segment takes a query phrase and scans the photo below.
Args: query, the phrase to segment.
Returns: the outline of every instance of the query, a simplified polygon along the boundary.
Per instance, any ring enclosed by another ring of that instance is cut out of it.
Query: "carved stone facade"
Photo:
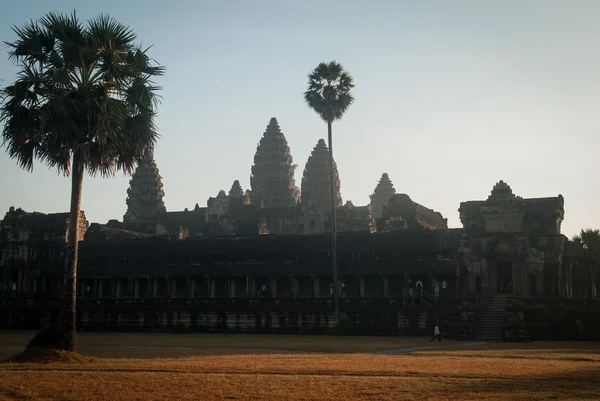
[[[0,282],[6,291],[10,283],[15,282],[19,293],[49,293],[54,294],[61,289],[62,282],[55,277],[63,277],[64,267],[64,250],[68,241],[70,218],[69,213],[58,213],[48,214],[33,212],[26,212],[19,208],[11,207],[0,224]],[[81,211],[79,222],[79,241],[83,240],[89,225],[84,212]]]
[[[470,292],[481,292],[487,294],[545,295],[556,296],[563,292],[560,278],[565,245],[569,241],[560,231],[561,223],[564,217],[564,200],[562,196],[547,198],[524,199],[514,195],[510,187],[504,181],[498,181],[486,201],[473,201],[461,203],[459,211],[464,230],[459,251],[461,255],[459,262],[468,272],[465,283]]]
[[[370,205],[359,207],[354,206],[351,201],[347,201],[345,205],[339,208],[337,214],[339,221],[338,230],[342,232],[352,231],[355,232],[366,232],[371,233],[376,232],[376,225]]]
[[[280,128],[276,117],[271,119],[261,139],[254,157],[254,164],[251,169],[250,183],[251,187],[251,203],[265,207],[294,207],[299,201],[299,191],[295,184],[294,173],[296,167],[293,163],[293,159],[286,139]]]
[[[378,219],[383,217],[385,207],[386,207],[389,201],[396,193],[396,191],[387,173],[383,173],[373,193],[370,197],[371,202],[370,203],[372,211],[374,218]]]

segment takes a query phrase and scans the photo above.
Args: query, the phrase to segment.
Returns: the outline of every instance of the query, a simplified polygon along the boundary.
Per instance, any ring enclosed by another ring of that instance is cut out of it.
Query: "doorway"
[[[513,281],[512,262],[499,261],[496,263],[497,275],[497,292],[503,294],[513,293]]]

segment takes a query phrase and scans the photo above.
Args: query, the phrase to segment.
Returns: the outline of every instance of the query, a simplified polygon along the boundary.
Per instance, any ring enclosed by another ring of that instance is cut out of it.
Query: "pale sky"
[[[320,61],[338,60],[355,78],[355,103],[334,127],[334,154],[340,175],[342,196],[356,205],[365,205],[383,171],[389,173],[397,191],[447,216],[450,227],[461,227],[457,210],[461,201],[486,199],[496,181],[505,180],[518,196],[529,197],[565,196],[564,234],[571,236],[583,228],[600,228],[597,148],[600,144],[600,0],[428,0],[410,1],[294,0],[132,1],[18,0],[4,6],[0,15],[0,41],[15,40],[10,28],[38,18],[48,11],[71,12],[75,7],[83,19],[105,12],[133,28],[144,45],[153,45],[150,55],[168,68],[161,80],[163,101],[157,121],[161,136],[155,155],[163,179],[167,211],[174,211],[206,205],[206,200],[239,179],[244,189],[249,187],[250,168],[257,145],[271,117],[277,117],[297,165],[296,182],[299,186],[305,162],[319,138],[326,138],[326,125],[302,102],[308,74]],[[31,174],[20,170],[4,151],[0,155],[0,214],[15,206],[29,211],[60,212],[69,210],[70,181],[38,163]],[[129,178],[119,174],[115,179],[85,178],[82,208],[91,222],[105,223],[112,218],[122,220]],[[0,47],[0,80],[5,86],[15,79],[15,68],[7,61],[5,45]]]

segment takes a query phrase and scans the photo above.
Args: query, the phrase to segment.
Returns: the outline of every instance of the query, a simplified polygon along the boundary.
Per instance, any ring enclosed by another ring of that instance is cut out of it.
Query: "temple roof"
[[[123,253],[144,255],[152,248],[154,254],[175,253],[209,253],[262,252],[317,252],[321,251],[329,252],[331,248],[331,233],[311,235],[266,235],[242,237],[191,238],[179,241],[147,238],[147,239],[82,243],[80,250],[81,258],[94,257],[105,255],[109,252],[111,256],[117,257]],[[338,234],[338,248],[340,252],[381,251],[399,252],[422,251],[434,251],[442,249],[452,250],[457,249],[463,229],[442,229],[433,231],[409,230],[380,233],[354,232],[342,232]]]
[[[151,237],[151,235],[137,232],[114,228],[107,227],[107,226],[96,223],[92,223],[85,234],[84,241],[96,241],[119,240],[138,239]]]

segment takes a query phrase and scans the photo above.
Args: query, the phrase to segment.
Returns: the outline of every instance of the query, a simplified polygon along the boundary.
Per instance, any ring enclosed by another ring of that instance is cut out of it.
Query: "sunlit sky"
[[[355,101],[341,122],[334,124],[334,155],[339,169],[343,199],[364,206],[383,172],[388,172],[398,192],[406,193],[415,201],[442,213],[452,227],[461,227],[457,209],[461,201],[486,199],[496,181],[504,180],[522,197],[564,196],[566,213],[562,232],[570,236],[587,227],[600,228],[598,172],[600,165],[596,157],[600,143],[600,2],[595,0],[400,1],[306,0],[123,1],[19,0],[5,6],[0,14],[0,40],[9,41],[16,39],[10,28],[38,18],[48,11],[71,12],[75,7],[83,20],[104,12],[133,28],[143,45],[154,45],[149,54],[168,69],[161,81],[163,100],[157,121],[161,136],[155,155],[164,182],[166,209],[174,211],[206,205],[206,200],[239,179],[244,189],[249,187],[250,168],[257,145],[271,117],[277,117],[297,165],[296,182],[299,186],[305,162],[319,138],[326,138],[326,126],[303,102],[307,73],[321,61],[337,60],[355,77]],[[52,212],[69,211],[70,181],[38,163],[32,173],[21,171],[4,151],[0,155],[0,214],[15,206],[29,211]],[[123,219],[129,177],[120,174],[113,179],[85,177],[82,207],[90,221],[103,223],[112,218]],[[16,69],[7,59],[5,46],[0,47],[0,81],[5,86],[14,80]]]

